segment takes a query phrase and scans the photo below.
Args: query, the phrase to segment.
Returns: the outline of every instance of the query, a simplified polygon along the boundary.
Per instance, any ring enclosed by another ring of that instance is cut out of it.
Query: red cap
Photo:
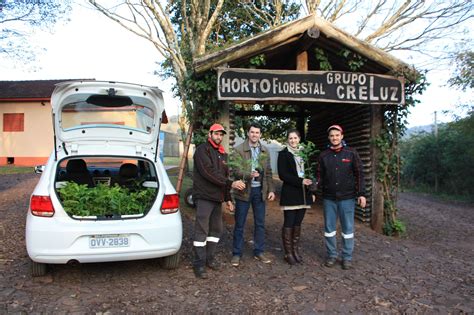
[[[224,128],[221,124],[216,124],[218,123],[214,124],[210,127],[209,131],[211,132],[220,131],[224,133],[225,135],[226,133],[226,132]]]
[[[342,134],[343,132],[343,130],[341,126],[339,125],[331,125],[327,130],[328,134],[330,130],[334,129],[339,130]]]

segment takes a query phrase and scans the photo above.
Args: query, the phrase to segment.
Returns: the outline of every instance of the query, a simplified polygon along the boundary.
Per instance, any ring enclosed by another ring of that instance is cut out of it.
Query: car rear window
[[[114,100],[106,97],[101,98],[93,97],[97,95],[83,94],[76,94],[66,98],[61,113],[61,126],[64,131],[80,128],[106,127],[111,128],[124,128],[131,129],[146,133],[151,133],[154,126],[154,122],[155,114],[150,105],[150,101],[144,98],[134,97],[136,98],[126,98],[129,102],[124,102],[123,99],[117,99],[114,104]]]

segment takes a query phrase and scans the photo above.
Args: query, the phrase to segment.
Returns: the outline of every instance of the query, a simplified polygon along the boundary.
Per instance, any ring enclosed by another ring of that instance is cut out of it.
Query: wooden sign
[[[329,71],[302,71],[222,68],[218,68],[218,100],[255,101],[280,100],[346,103],[371,104],[404,104],[405,100],[404,93],[404,79],[385,75],[351,72]]]

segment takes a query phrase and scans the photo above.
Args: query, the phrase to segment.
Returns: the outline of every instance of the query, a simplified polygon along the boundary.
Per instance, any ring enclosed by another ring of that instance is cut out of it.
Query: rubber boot
[[[206,256],[206,247],[200,247],[194,246],[194,254],[193,269],[194,273],[197,278],[206,279],[207,279],[207,273],[205,268]]]
[[[298,263],[302,263],[303,261],[302,257],[299,252],[299,244],[301,232],[301,226],[294,226],[293,229],[293,240],[292,238],[293,246],[293,255]]]
[[[207,258],[206,263],[208,267],[214,270],[219,270],[220,266],[220,265],[215,257],[215,255],[217,247],[217,243],[208,241],[206,246],[207,248]]]
[[[285,228],[285,226],[282,230],[282,236],[284,252],[285,252],[284,258],[287,263],[291,265],[298,263],[293,255],[293,244],[292,242],[293,228]]]

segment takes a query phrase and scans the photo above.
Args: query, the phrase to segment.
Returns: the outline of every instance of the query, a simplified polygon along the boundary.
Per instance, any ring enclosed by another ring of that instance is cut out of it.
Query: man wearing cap
[[[196,216],[193,243],[194,253],[193,268],[196,278],[207,278],[206,266],[214,270],[218,269],[219,265],[215,257],[216,248],[223,230],[222,215],[222,202],[226,202],[227,208],[233,212],[234,207],[231,201],[230,188],[241,190],[245,188],[245,183],[242,181],[233,181],[229,180],[229,171],[227,165],[227,154],[221,143],[226,132],[221,124],[214,124],[209,128],[208,141],[198,146],[195,152],[194,157],[193,188],[193,198],[196,204]]]
[[[320,154],[317,173],[318,185],[322,190],[325,226],[325,241],[327,253],[327,258],[324,265],[327,267],[334,267],[338,256],[336,244],[336,231],[337,219],[339,216],[342,232],[342,268],[345,270],[352,268],[352,255],[354,244],[354,224],[355,202],[356,198],[359,206],[364,208],[366,204],[365,191],[365,187],[362,164],[359,156],[355,149],[346,146],[343,140],[343,130],[341,126],[337,125],[332,125],[328,129],[329,148],[324,151]]]
[[[247,133],[247,139],[235,148],[236,153],[246,160],[252,161],[252,169],[244,170],[235,170],[235,175],[239,178],[243,178],[246,183],[246,189],[238,191],[234,190],[233,193],[236,203],[235,216],[235,222],[233,236],[233,256],[231,260],[232,267],[239,267],[244,243],[244,229],[247,216],[250,205],[252,206],[254,221],[254,248],[253,252],[254,258],[266,264],[271,263],[271,259],[264,254],[265,222],[265,198],[272,202],[275,198],[269,152],[267,148],[260,142],[261,134],[261,126],[254,122],[250,124]]]

